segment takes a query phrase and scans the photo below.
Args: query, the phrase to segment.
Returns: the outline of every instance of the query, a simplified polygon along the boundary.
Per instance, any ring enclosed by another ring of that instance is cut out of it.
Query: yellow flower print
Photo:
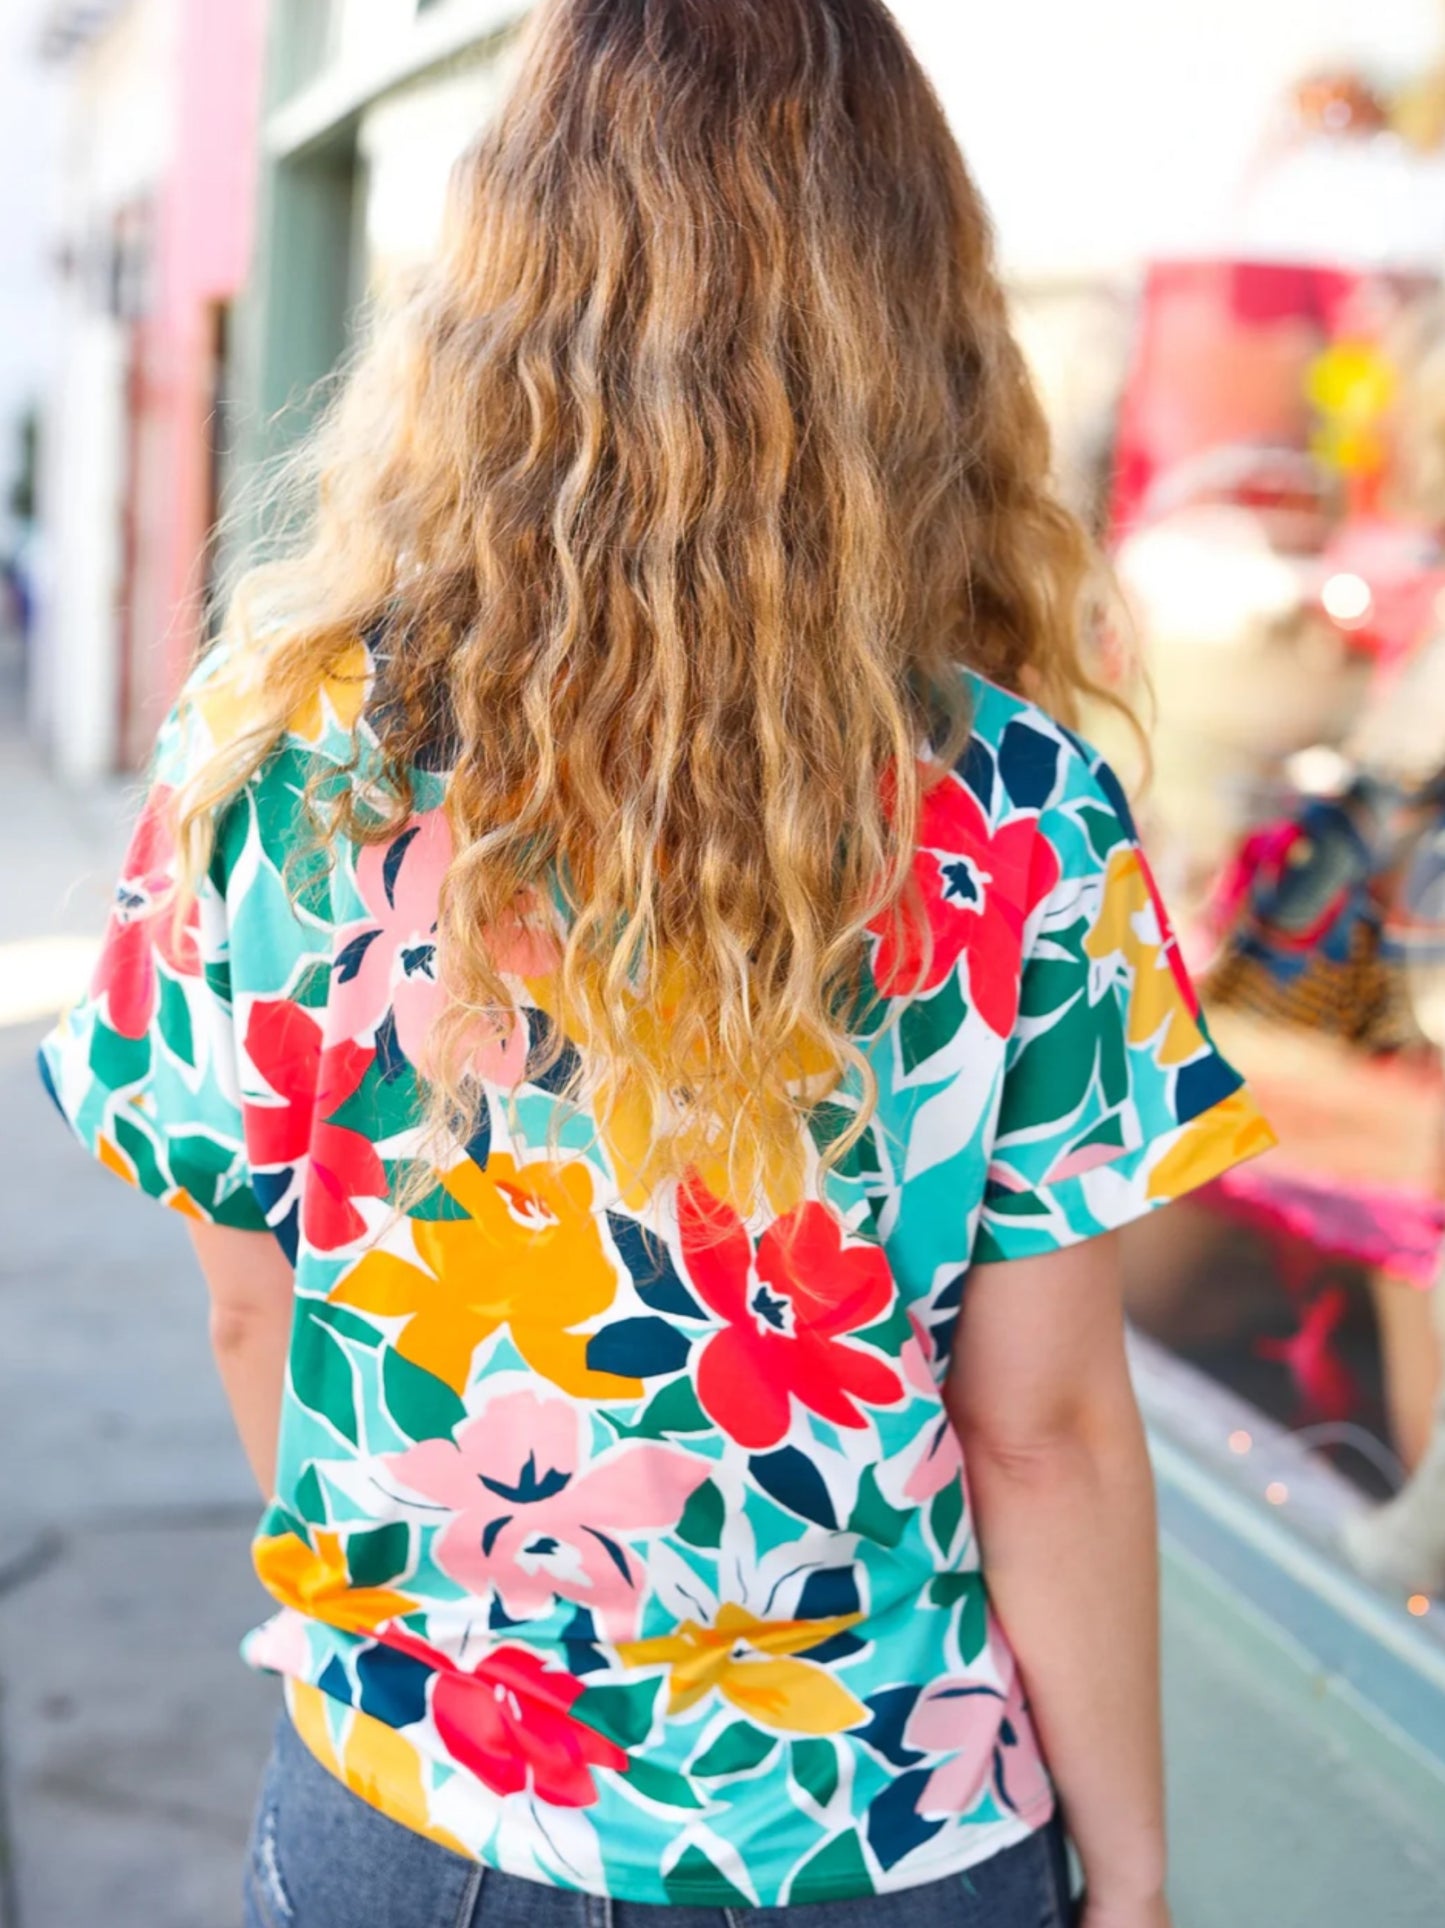
[[[1173,937],[1164,942],[1164,921],[1143,859],[1137,847],[1125,846],[1114,851],[1107,870],[1103,904],[1098,920],[1085,942],[1085,954],[1098,966],[1110,965],[1120,960],[1133,970],[1133,986],[1128,1015],[1128,1043],[1138,1047],[1159,1038],[1155,1061],[1165,1068],[1185,1063],[1200,1052],[1202,1040],[1195,1013],[1182,988],[1182,966],[1175,961]]]
[[[261,1582],[278,1601],[311,1618],[355,1633],[370,1633],[385,1622],[414,1611],[416,1600],[389,1588],[353,1587],[348,1573],[343,1546],[337,1534],[318,1531],[314,1551],[292,1532],[258,1540],[253,1550],[254,1565]]]
[[[785,1732],[817,1735],[836,1734],[867,1720],[867,1709],[824,1668],[795,1657],[854,1627],[863,1616],[854,1613],[823,1620],[769,1622],[758,1618],[739,1605],[723,1603],[711,1628],[686,1619],[669,1635],[618,1645],[623,1664],[634,1668],[662,1664],[670,1666],[669,1714],[684,1713],[714,1688],[725,1701],[762,1726]]]
[[[630,1212],[644,1211],[668,1174],[656,1154],[654,1109],[645,1091],[636,1080],[628,1079],[620,1091],[596,1093],[592,1114],[616,1181],[622,1206]],[[691,1163],[712,1197],[746,1214],[760,1192],[774,1216],[785,1216],[803,1204],[807,1195],[806,1159],[800,1130],[797,1167],[762,1169],[762,1151],[750,1156],[745,1147],[733,1167],[722,1153],[702,1150]],[[820,1102],[838,1084],[838,1067],[819,1047],[799,1038],[792,1046],[786,1068],[792,1083]],[[666,970],[655,1001],[638,1012],[635,1042],[644,1059],[668,1030],[677,993],[679,968],[675,963]],[[576,1044],[585,1029],[574,1012],[564,1009],[555,980],[551,976],[525,980],[529,997]],[[740,1089],[734,1106],[720,1105],[723,1115],[745,1112],[749,1097]]]
[[[326,733],[328,709],[345,732],[353,730],[364,708],[368,686],[369,660],[365,645],[358,640],[342,657],[312,695],[294,711],[288,721],[289,732],[311,744],[318,743]]]
[[[346,1713],[346,1734],[339,1751],[332,1738],[330,1718],[339,1708],[321,1690],[304,1682],[290,1683],[289,1710],[299,1736],[319,1762],[359,1798],[383,1814],[453,1852],[467,1856],[469,1852],[456,1837],[431,1822],[421,1755],[406,1737],[384,1723],[358,1711]]]
[[[264,656],[244,651],[195,688],[188,699],[190,712],[201,719],[213,744],[220,745],[235,742],[254,725],[259,708],[258,688],[266,670]],[[288,731],[313,746],[326,734],[328,715],[334,717],[344,731],[353,729],[364,708],[370,663],[364,644],[357,640],[343,655],[311,695],[304,699],[287,721]]]
[[[493,1152],[484,1169],[469,1160],[440,1175],[443,1187],[470,1214],[465,1220],[411,1222],[420,1265],[387,1252],[370,1252],[330,1293],[331,1300],[379,1317],[406,1319],[396,1344],[401,1355],[461,1393],[466,1388],[476,1348],[505,1325],[522,1358],[542,1377],[577,1398],[623,1400],[641,1397],[642,1381],[592,1369],[586,1364],[587,1333],[574,1330],[612,1306],[618,1277],[602,1246],[593,1212],[593,1174],[583,1161],[517,1164],[508,1154]]]
[[[1247,1091],[1237,1091],[1185,1126],[1176,1141],[1149,1173],[1149,1198],[1168,1202],[1186,1195],[1234,1167],[1273,1149],[1278,1140]]]

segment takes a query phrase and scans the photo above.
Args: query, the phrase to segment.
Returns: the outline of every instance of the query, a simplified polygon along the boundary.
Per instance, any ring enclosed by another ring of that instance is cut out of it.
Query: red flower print
[[[1032,816],[1018,816],[991,831],[986,815],[965,783],[950,775],[925,795],[913,871],[933,949],[925,974],[926,934],[916,906],[877,921],[872,928],[881,939],[873,971],[878,988],[885,997],[937,989],[966,956],[970,1003],[997,1036],[1011,1034],[1018,1015],[1024,930],[1029,916],[1057,885],[1061,874],[1059,859]]]
[[[595,1802],[599,1794],[591,1771],[595,1766],[625,1773],[629,1758],[621,1748],[594,1729],[573,1718],[570,1711],[583,1691],[583,1682],[566,1672],[550,1670],[536,1653],[518,1645],[505,1645],[492,1650],[474,1672],[463,1672],[447,1656],[402,1632],[388,1632],[383,1642],[437,1670],[430,1706],[438,1735],[451,1758],[477,1776],[487,1788],[505,1796],[531,1790],[540,1799],[558,1807],[582,1808]]]
[[[107,1023],[120,1035],[136,1041],[145,1035],[156,1010],[158,954],[177,975],[197,975],[201,967],[197,945],[198,907],[193,901],[178,934],[167,898],[173,884],[175,853],[168,820],[172,789],[159,784],[152,790],[131,839],[92,986],[92,996],[106,999]]]
[[[301,1225],[306,1240],[315,1250],[331,1252],[362,1237],[367,1227],[353,1200],[387,1196],[386,1168],[372,1143],[363,1134],[326,1122],[358,1088],[375,1053],[351,1040],[323,1049],[321,1023],[309,1009],[283,1000],[258,1002],[252,1007],[245,1035],[245,1050],[275,1101],[248,1099],[244,1106],[247,1147],[251,1163],[258,1168],[305,1164]]]
[[[839,1340],[880,1317],[892,1299],[892,1277],[884,1254],[873,1245],[844,1246],[840,1228],[826,1208],[814,1201],[774,1223],[763,1235],[755,1252],[743,1222],[692,1178],[678,1195],[682,1245],[692,1283],[710,1310],[727,1324],[707,1342],[698,1366],[698,1396],[705,1410],[728,1435],[752,1451],[776,1447],[789,1430],[792,1398],[833,1425],[856,1430],[867,1424],[859,1405],[891,1405],[903,1396],[899,1376],[878,1356]]]

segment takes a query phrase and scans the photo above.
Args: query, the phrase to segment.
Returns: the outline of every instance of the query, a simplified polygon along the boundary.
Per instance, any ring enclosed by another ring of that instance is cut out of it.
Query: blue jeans
[[[463,1858],[390,1820],[357,1798],[316,1760],[283,1716],[263,1786],[245,1872],[245,1928],[1066,1928],[1072,1919],[1064,1836],[1057,1821],[1022,1844],[945,1881],[887,1896],[774,1909],[694,1908],[611,1901],[510,1877]]]

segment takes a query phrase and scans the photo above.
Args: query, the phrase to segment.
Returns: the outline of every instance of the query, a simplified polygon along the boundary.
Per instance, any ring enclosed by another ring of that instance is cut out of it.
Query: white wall
[[[1356,61],[1387,79],[1408,77],[1445,51],[1445,6],[1435,0],[1140,0],[892,0],[893,8],[937,81],[964,149],[996,215],[1007,269],[1021,279],[1113,274],[1152,252],[1207,248],[1229,233],[1233,209],[1286,89],[1319,65]]]
[[[40,398],[52,354],[54,316],[48,258],[49,235],[47,194],[36,185],[50,182],[58,131],[58,89],[34,55],[41,0],[9,0],[0,11],[0,529],[4,526],[3,502],[13,478],[16,426],[25,413]]]
[[[66,778],[86,782],[110,772],[119,758],[119,600],[122,584],[122,520],[126,467],[126,329],[105,312],[83,277],[69,277],[57,301],[55,366],[46,409],[43,458],[43,568],[40,636],[32,698],[32,719]],[[173,73],[178,16],[173,0],[131,0],[113,25],[64,69],[65,117],[54,239],[83,254],[96,237],[108,233],[117,211],[148,197],[165,169],[175,136]]]

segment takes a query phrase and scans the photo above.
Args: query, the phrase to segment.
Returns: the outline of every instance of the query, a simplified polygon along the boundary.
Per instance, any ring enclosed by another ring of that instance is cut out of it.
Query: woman
[[[314,535],[301,559],[257,577],[170,722],[93,993],[45,1051],[57,1098],[93,1152],[186,1215],[212,1293],[215,1352],[268,1508],[255,1564],[282,1609],[247,1645],[288,1691],[246,1873],[250,1922],[272,1928],[614,1922],[625,1928],[782,1921],[1040,1928],[1069,1918],[1062,1808],[1088,1875],[1088,1928],[1166,1924],[1150,1474],[1124,1357],[1113,1230],[1260,1148],[1268,1136],[1203,1032],[1113,776],[1064,726],[1084,682],[1076,635],[1085,543],[1046,490],[1047,434],[1006,323],[984,216],[929,88],[880,0],[550,0],[507,106],[459,169],[442,257],[360,365],[314,453]]]

